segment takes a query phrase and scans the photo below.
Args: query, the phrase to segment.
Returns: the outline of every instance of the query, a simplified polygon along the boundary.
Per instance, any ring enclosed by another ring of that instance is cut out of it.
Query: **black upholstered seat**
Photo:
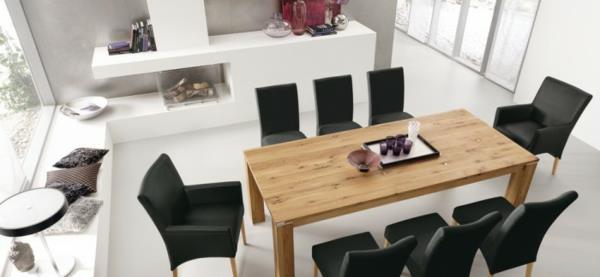
[[[375,240],[370,233],[367,232],[345,237],[313,246],[312,251],[313,259],[318,270],[321,272],[323,277],[361,277],[365,276],[394,277],[400,276],[406,260],[416,245],[416,241],[414,237],[403,238],[393,245],[388,248],[380,249]]]
[[[592,99],[591,95],[571,85],[551,77],[547,77],[543,82],[532,104],[518,105],[497,108],[494,127],[499,131],[535,155],[547,153],[555,157],[555,161],[552,173],[555,175],[558,161],[562,158],[562,154],[570,134],[584,110]]]
[[[399,121],[413,118],[414,117],[410,114],[405,112],[392,112],[394,113],[390,113],[375,115],[371,115],[370,121],[370,125],[375,125],[387,123],[395,121]]]
[[[395,121],[409,119],[413,117],[411,114],[404,112],[404,96],[405,92],[404,77],[404,71],[401,66],[396,68],[385,69],[368,72],[370,99],[370,104],[369,125],[375,125]]]
[[[315,80],[314,83],[317,112],[317,135],[323,135],[360,128],[362,127],[353,121],[353,93],[352,78],[350,74],[343,76],[333,77]]]
[[[296,84],[288,84],[268,87],[257,88],[256,92],[261,130],[261,145],[265,146],[292,141],[302,139],[307,137],[299,130],[299,116],[298,97]]]
[[[405,236],[415,236],[417,240],[417,246],[406,263],[413,277],[428,277],[451,276],[456,277],[469,276],[475,254],[481,243],[491,229],[500,221],[501,217],[499,213],[495,212],[484,216],[477,221],[465,226],[450,226],[437,214],[430,214],[400,222],[387,226],[385,230],[385,238],[390,244]]]
[[[240,182],[230,182],[185,186],[182,181],[174,165],[168,155],[162,154],[154,163],[144,177],[138,197],[139,201],[148,213],[161,235],[166,246],[172,270],[176,276],[176,268],[183,263],[193,259],[211,257],[227,257],[232,259],[232,269],[235,273],[235,259],[240,232],[243,231],[243,219],[244,209]]]
[[[522,204],[516,208],[503,197],[498,197],[480,201],[455,208],[453,215],[454,220],[461,224],[469,223],[484,214],[496,211],[503,215],[503,219],[489,234],[482,244],[480,248],[487,262],[490,274],[494,274],[523,265],[532,265],[536,260],[540,245],[547,231],[559,215],[572,203],[579,197],[576,192],[570,191],[552,200],[542,202]],[[532,272],[530,267],[527,272]]]

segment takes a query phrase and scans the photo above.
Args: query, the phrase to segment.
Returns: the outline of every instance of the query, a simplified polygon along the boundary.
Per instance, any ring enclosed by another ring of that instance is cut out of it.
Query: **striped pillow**
[[[79,167],[74,168],[51,171],[47,172],[47,177],[46,184],[59,183],[77,183],[85,185],[89,187],[93,193],[97,191],[97,178],[99,170],[101,163],[96,163],[90,165]]]

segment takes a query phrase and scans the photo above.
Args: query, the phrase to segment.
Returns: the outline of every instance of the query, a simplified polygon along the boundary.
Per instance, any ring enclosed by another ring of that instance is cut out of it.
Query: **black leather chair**
[[[454,220],[461,224],[472,222],[482,215],[493,211],[501,213],[504,219],[492,230],[483,243],[480,248],[485,258],[491,275],[527,264],[526,276],[530,277],[532,272],[533,264],[536,260],[540,245],[547,231],[559,215],[572,203],[579,197],[575,191],[570,191],[553,200],[543,202],[522,204],[516,208],[502,197],[493,198],[458,207],[454,209],[453,216]]]
[[[532,104],[518,105],[498,108],[493,126],[499,131],[535,155],[547,153],[555,157],[552,175],[556,174],[558,163],[562,157],[563,151],[572,130],[586,107],[592,99],[591,95],[571,85],[551,77],[547,77],[543,82]]]
[[[261,130],[261,145],[265,146],[292,141],[306,138],[305,134],[299,131],[299,117],[298,96],[296,84],[277,85],[276,86],[257,88],[256,92]]]
[[[350,130],[362,127],[353,121],[353,92],[352,79],[351,75],[340,76],[314,80],[314,84],[317,114],[317,135],[323,135]]]
[[[422,216],[387,226],[385,230],[386,245],[395,242],[404,237],[414,235],[417,239],[417,246],[407,261],[407,266],[413,277],[438,277],[442,276],[463,277],[469,277],[474,257],[480,245],[491,230],[501,219],[501,215],[497,212],[493,212],[468,225],[450,226],[436,213]]]
[[[411,114],[404,112],[404,96],[405,92],[404,79],[404,71],[402,67],[372,71],[368,73],[370,98],[370,111],[369,124],[374,125],[413,118]]]
[[[415,237],[407,237],[400,240],[388,248],[380,249],[370,233],[366,232],[315,245],[312,249],[312,254],[314,262],[314,277],[318,277],[319,269],[323,277],[364,277],[368,276],[387,277],[397,277],[401,275],[407,259],[417,244]]]
[[[246,243],[243,221],[244,209],[240,182],[229,182],[199,185],[185,186],[182,181],[174,165],[168,155],[162,154],[149,169],[143,180],[138,199],[149,215],[160,233],[167,249],[173,275],[177,277],[177,267],[183,263],[197,258],[216,257],[225,257],[230,258],[233,276],[237,277],[237,272],[235,258],[241,229],[245,245]]]

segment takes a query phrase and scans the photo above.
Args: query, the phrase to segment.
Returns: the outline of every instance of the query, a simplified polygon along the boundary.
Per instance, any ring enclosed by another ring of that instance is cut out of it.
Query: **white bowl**
[[[61,106],[60,111],[66,116],[76,119],[80,120],[84,120],[92,118],[98,115],[103,112],[106,108],[108,104],[108,100],[104,97],[96,96],[89,97],[82,97]]]

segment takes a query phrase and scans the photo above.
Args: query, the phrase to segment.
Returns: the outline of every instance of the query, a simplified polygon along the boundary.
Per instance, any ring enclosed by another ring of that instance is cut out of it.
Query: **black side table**
[[[68,203],[63,193],[55,189],[45,188],[41,188],[22,192],[14,195],[0,203],[0,235],[11,237],[20,237],[35,234],[38,236],[50,259],[53,268],[56,274],[61,277],[69,276],[75,265],[75,259],[72,257],[60,257],[58,265],[48,246],[45,238],[42,232],[60,220],[66,213],[68,209]]]

